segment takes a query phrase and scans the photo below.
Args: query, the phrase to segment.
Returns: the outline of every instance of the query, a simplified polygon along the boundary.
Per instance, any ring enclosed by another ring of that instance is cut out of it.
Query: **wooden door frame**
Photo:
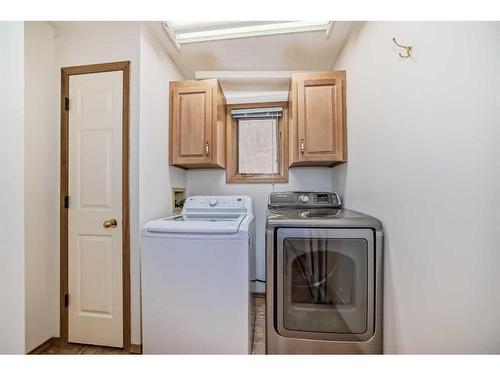
[[[68,187],[69,171],[69,133],[68,129],[69,119],[69,112],[66,108],[65,98],[69,97],[69,78],[73,75],[118,71],[123,71],[123,81],[122,90],[123,94],[122,121],[122,216],[123,228],[122,237],[123,241],[122,246],[123,330],[123,351],[130,351],[131,345],[131,312],[130,289],[130,215],[129,194],[130,190],[129,173],[129,133],[130,69],[130,60],[109,63],[66,67],[61,68],[61,153],[60,176],[61,181],[60,188],[60,336],[64,342],[68,342],[69,327],[68,308],[65,304],[65,295],[69,293],[68,276],[68,223],[69,213],[65,205],[65,196],[69,195]]]

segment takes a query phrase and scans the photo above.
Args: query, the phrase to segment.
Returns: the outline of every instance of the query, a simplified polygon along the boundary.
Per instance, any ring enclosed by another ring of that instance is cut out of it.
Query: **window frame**
[[[288,117],[288,102],[268,102],[264,103],[231,104],[226,106],[226,183],[288,183],[288,162],[289,158],[288,141],[288,130],[289,126]],[[278,127],[278,173],[246,174],[242,174],[238,173],[238,120],[231,117],[231,110],[276,107],[278,106],[283,108],[283,114],[278,119],[277,125]]]

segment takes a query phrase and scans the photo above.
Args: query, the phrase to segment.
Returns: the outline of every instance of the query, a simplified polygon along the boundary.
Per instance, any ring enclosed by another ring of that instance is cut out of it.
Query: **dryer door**
[[[277,232],[277,291],[277,316],[276,327],[279,334],[289,337],[333,340],[366,341],[372,337],[374,330],[374,285],[375,263],[374,232],[369,229],[327,229],[305,228],[280,228]]]

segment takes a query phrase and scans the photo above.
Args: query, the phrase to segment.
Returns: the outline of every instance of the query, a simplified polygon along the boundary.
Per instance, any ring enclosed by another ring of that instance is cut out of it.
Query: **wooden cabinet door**
[[[297,126],[299,146],[299,161],[335,162],[344,160],[344,131],[342,78],[332,73],[313,73],[301,75],[297,81]]]
[[[212,124],[213,94],[213,87],[206,85],[197,83],[190,85],[183,84],[175,85],[171,88],[171,137],[170,141],[171,153],[171,164],[188,165],[208,164],[211,162]]]

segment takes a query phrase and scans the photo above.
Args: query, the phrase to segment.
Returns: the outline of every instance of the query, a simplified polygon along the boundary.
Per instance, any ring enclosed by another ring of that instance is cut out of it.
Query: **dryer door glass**
[[[277,293],[281,299],[280,328],[286,333],[297,332],[310,337],[321,337],[321,335],[341,335],[336,339],[342,339],[342,335],[347,339],[352,339],[354,335],[359,338],[370,336],[369,315],[373,316],[373,311],[370,312],[370,300],[373,296],[373,235],[371,231],[359,230],[284,229],[280,236],[278,277],[281,281],[281,290]]]

